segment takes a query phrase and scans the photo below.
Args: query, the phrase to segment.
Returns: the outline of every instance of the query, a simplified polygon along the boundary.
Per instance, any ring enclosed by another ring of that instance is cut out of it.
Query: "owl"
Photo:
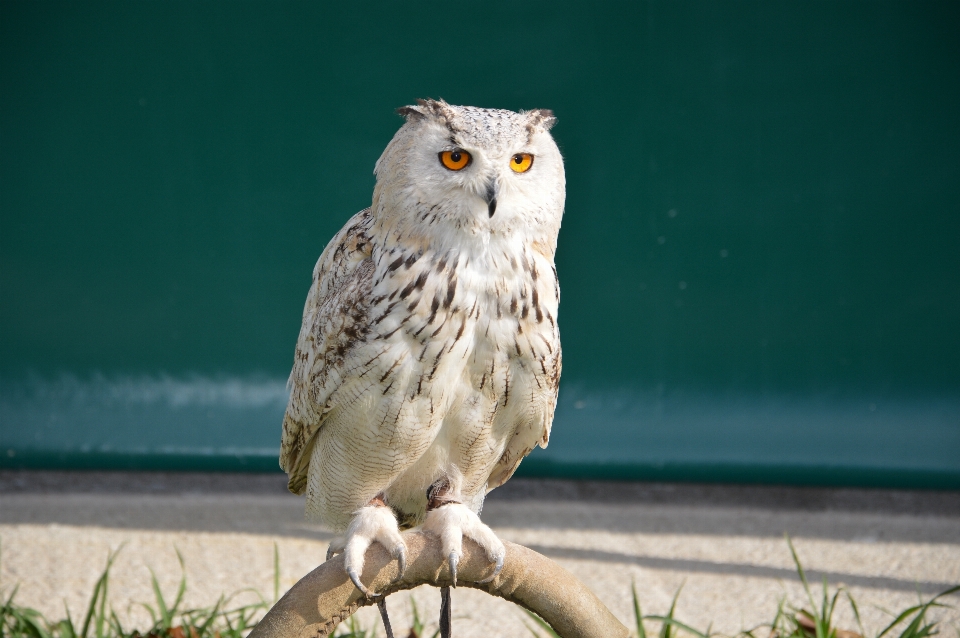
[[[557,321],[559,289],[554,257],[566,196],[562,156],[549,131],[556,120],[549,110],[521,112],[450,105],[441,100],[424,100],[397,110],[406,120],[376,162],[372,207],[355,214],[325,248],[314,269],[289,382],[290,396],[282,427],[281,467],[288,473],[290,491],[306,495],[306,516],[344,532],[331,546],[331,552],[343,552],[346,572],[360,591],[374,596],[360,581],[366,549],[374,542],[382,543],[404,567],[405,547],[399,530],[415,526],[438,536],[454,583],[464,535],[481,545],[491,562],[489,581],[503,567],[504,545],[478,517],[486,494],[506,481],[535,446],[546,447],[555,410],[561,366],[561,348]]]

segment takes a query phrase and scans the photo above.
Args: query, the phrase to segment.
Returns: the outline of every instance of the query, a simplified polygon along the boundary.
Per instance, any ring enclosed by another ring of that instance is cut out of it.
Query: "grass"
[[[63,619],[51,621],[34,609],[16,605],[17,586],[3,600],[0,610],[0,638],[190,638],[244,638],[280,595],[279,558],[275,544],[274,561],[273,597],[269,600],[253,589],[245,589],[220,599],[212,606],[204,608],[184,608],[183,602],[187,587],[186,571],[181,554],[177,552],[181,567],[181,579],[172,598],[164,595],[155,576],[151,570],[152,602],[139,604],[150,614],[151,625],[145,629],[124,628],[108,600],[109,574],[119,549],[108,556],[105,569],[95,584],[81,621],[76,625],[68,608]],[[771,622],[729,637],[711,631],[711,626],[701,631],[677,619],[674,612],[683,587],[678,589],[666,614],[643,615],[635,585],[631,587],[634,621],[633,638],[655,638],[646,625],[652,623],[658,628],[656,638],[864,638],[858,606],[848,591],[841,586],[831,592],[825,579],[820,596],[815,596],[789,536],[787,542],[809,605],[796,608],[781,600]],[[891,615],[891,622],[873,638],[931,638],[939,633],[937,622],[929,619],[929,610],[948,606],[938,601],[943,597],[960,591],[957,586]],[[335,638],[374,638],[377,628],[363,629],[355,617],[351,617],[338,629]],[[858,625],[858,631],[837,628],[833,621],[838,603],[844,601],[849,605]],[[431,632],[421,619],[415,603],[411,597],[412,624],[409,634],[410,638],[437,638],[439,630]],[[535,614],[525,610],[531,624],[524,623],[534,638],[559,637],[545,621]],[[250,594],[257,600],[252,603],[240,604],[232,602],[243,593]]]
[[[815,597],[791,540],[787,537],[787,542],[809,604],[809,608],[789,608],[785,611],[782,601],[772,625],[771,638],[861,638],[864,633],[857,604],[848,591],[842,587],[835,588],[832,597],[825,577],[819,602]],[[947,606],[937,601],[941,598],[960,591],[960,586],[955,586],[926,601],[922,601],[896,614],[889,624],[877,634],[875,638],[926,638],[938,634],[937,623],[928,619],[928,612],[934,608]],[[846,599],[858,624],[858,632],[836,628],[831,621],[842,593]]]
[[[832,595],[825,578],[819,600],[814,595],[790,537],[785,537],[810,607],[791,607],[781,598],[772,621],[729,637],[713,632],[710,626],[701,631],[677,619],[675,615],[676,606],[683,586],[677,590],[666,615],[643,614],[634,583],[631,589],[634,619],[633,638],[654,638],[647,628],[648,622],[659,626],[656,638],[680,638],[681,634],[694,638],[865,638],[857,602],[843,586],[834,589]],[[939,633],[937,623],[928,619],[930,609],[948,606],[938,601],[945,596],[960,592],[959,585],[897,613],[890,613],[892,621],[872,638],[929,638]],[[858,626],[858,631],[837,628],[833,621],[839,600],[847,600]],[[560,638],[545,621],[535,614],[524,610],[535,626],[524,623],[535,638]],[[955,632],[960,638],[960,631]]]
[[[108,600],[110,570],[120,550],[116,550],[108,556],[105,568],[94,587],[82,621],[76,625],[69,609],[65,609],[65,618],[55,621],[47,620],[39,611],[16,604],[15,599],[18,587],[14,587],[0,608],[0,638],[135,638],[242,638],[247,635],[259,619],[280,597],[279,554],[274,544],[273,598],[268,600],[255,589],[242,589],[228,596],[222,596],[213,606],[202,608],[184,608],[183,602],[187,587],[185,566],[181,554],[176,551],[181,568],[181,578],[173,597],[165,596],[155,575],[151,569],[151,585],[154,597],[152,602],[139,604],[151,617],[151,625],[144,629],[132,629],[124,627]],[[351,618],[337,634],[337,638],[373,638],[374,630],[366,631],[360,628],[355,618]],[[232,602],[242,594],[252,594],[255,603],[237,604]]]
[[[48,621],[38,611],[17,605],[14,600],[17,592],[16,586],[0,608],[0,637],[49,638],[243,638],[255,624],[255,620],[272,605],[256,590],[241,590],[228,597],[222,596],[212,607],[192,609],[183,607],[183,599],[188,585],[182,556],[176,551],[181,567],[181,578],[173,598],[165,597],[155,576],[151,570],[151,584],[154,595],[153,603],[139,603],[150,615],[151,625],[144,629],[129,629],[124,627],[108,600],[110,571],[119,549],[108,556],[106,567],[95,584],[82,621],[76,625],[68,608],[65,612],[65,618],[57,621]],[[233,605],[232,600],[244,592],[252,592],[257,599],[255,603]],[[279,581],[276,575],[278,563],[276,546],[274,552],[275,574],[275,598],[279,588]]]

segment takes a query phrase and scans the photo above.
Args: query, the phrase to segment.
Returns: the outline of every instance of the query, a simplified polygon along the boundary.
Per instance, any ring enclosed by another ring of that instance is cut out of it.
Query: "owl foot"
[[[356,587],[369,598],[379,596],[366,588],[361,581],[359,575],[363,570],[366,551],[373,542],[380,542],[398,561],[398,579],[403,575],[406,565],[406,547],[401,537],[396,519],[392,511],[379,496],[369,504],[356,511],[343,539],[335,539],[328,550],[328,558],[341,550],[344,554],[344,567],[347,574]]]
[[[477,583],[488,583],[498,576],[502,569],[505,555],[505,546],[490,528],[480,520],[476,514],[463,504],[456,502],[448,502],[428,511],[423,526],[424,531],[439,537],[441,542],[441,554],[447,558],[452,584],[456,588],[457,580],[457,569],[462,553],[462,538],[467,537],[473,540],[485,550],[489,559],[494,565],[493,574]]]

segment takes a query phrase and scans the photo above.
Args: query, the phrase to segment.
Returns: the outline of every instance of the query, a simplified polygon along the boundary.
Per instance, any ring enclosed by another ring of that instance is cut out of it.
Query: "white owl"
[[[534,446],[546,447],[556,404],[562,353],[557,322],[559,295],[554,256],[564,206],[565,181],[562,157],[549,131],[555,120],[550,111],[517,112],[458,106],[431,100],[397,110],[407,119],[378,160],[372,207],[353,216],[325,248],[314,270],[289,383],[291,393],[283,424],[280,464],[289,475],[289,490],[306,496],[306,516],[347,532],[330,547],[344,552],[346,571],[359,589],[371,596],[359,578],[370,542],[381,542],[404,566],[405,548],[398,529],[418,525],[439,536],[454,582],[464,534],[483,547],[491,560],[491,580],[503,565],[504,545],[478,517],[486,493],[507,481]]]

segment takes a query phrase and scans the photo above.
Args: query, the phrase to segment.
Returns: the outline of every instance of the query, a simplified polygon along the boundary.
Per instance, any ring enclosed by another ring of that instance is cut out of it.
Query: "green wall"
[[[960,10],[957,2],[799,2],[441,3],[382,3],[351,11],[346,3],[234,2],[0,2],[0,467],[275,468],[288,370],[312,266],[329,237],[371,198],[374,161],[402,121],[392,110],[427,96],[477,106],[554,109],[560,120],[554,132],[567,161],[568,199],[558,253],[565,366],[553,440],[520,468],[526,474],[731,481],[960,487]]]

